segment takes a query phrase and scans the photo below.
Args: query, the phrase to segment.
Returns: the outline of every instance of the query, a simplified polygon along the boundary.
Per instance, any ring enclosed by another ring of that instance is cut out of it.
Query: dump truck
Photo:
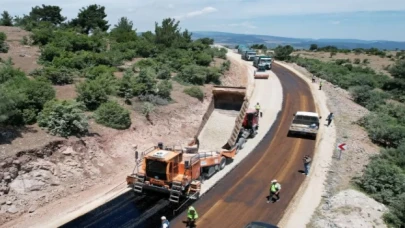
[[[254,109],[248,109],[249,102],[245,95],[246,91],[246,87],[230,87],[216,86],[213,90],[213,98],[203,118],[200,126],[195,137],[183,146],[178,146],[166,147],[161,143],[142,152],[139,159],[137,161],[137,165],[141,166],[139,171],[133,173],[127,177],[127,183],[137,194],[146,193],[152,194],[159,192],[169,195],[169,202],[178,203],[182,200],[189,198],[194,199],[198,198],[203,179],[210,177],[226,166],[228,160],[233,158],[243,146],[248,139],[256,135],[259,125],[258,121],[259,117]],[[213,136],[217,140],[211,141]],[[220,130],[220,132],[213,132]]]
[[[254,71],[254,78],[257,79],[268,79],[269,77],[269,72],[266,72],[266,68],[267,68],[266,64],[262,63],[261,63],[257,66],[257,70]]]
[[[246,49],[248,50],[244,50],[242,53],[242,59],[248,61],[253,61],[257,53],[256,51],[251,49]]]
[[[319,128],[321,116],[314,112],[297,111],[295,114],[289,129],[288,136],[299,135],[304,135],[312,137],[314,139],[316,139]]]
[[[253,61],[253,66],[257,68],[258,68],[259,64],[263,64],[265,65],[267,70],[271,70],[272,66],[272,62],[273,60],[271,56],[255,56],[254,60]]]

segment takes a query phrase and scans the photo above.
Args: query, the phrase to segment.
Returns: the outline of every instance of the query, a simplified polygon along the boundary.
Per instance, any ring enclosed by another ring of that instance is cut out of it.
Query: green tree
[[[162,45],[166,47],[169,47],[177,45],[179,41],[180,33],[179,22],[174,19],[170,18],[167,18],[162,21],[162,25],[160,26],[156,21],[155,26],[155,31],[156,43]]]
[[[157,95],[161,97],[162,98],[169,100],[171,99],[171,92],[173,88],[172,83],[168,80],[161,80],[157,85]]]
[[[125,17],[121,17],[117,25],[114,26],[116,27],[112,29],[110,33],[110,36],[118,42],[122,43],[124,42],[128,42],[137,40],[137,37],[136,30],[133,30],[133,22],[129,20]]]
[[[38,123],[40,127],[47,129],[50,134],[54,135],[58,135],[64,137],[75,135],[81,136],[88,132],[88,122],[87,118],[81,109],[81,107],[78,103],[70,101],[63,101],[51,100],[45,104],[44,108],[41,112],[38,117]]]
[[[405,60],[398,60],[389,70],[392,76],[401,79],[405,79]]]
[[[201,101],[203,101],[204,97],[204,93],[200,87],[196,86],[192,86],[192,87],[187,88],[182,91],[192,97],[194,97]]]
[[[294,50],[295,49],[291,46],[290,45],[282,46],[279,45],[279,46],[275,48],[274,52],[275,54],[275,58],[278,60],[285,61],[283,60],[288,60],[292,57],[290,55]]]
[[[61,14],[62,9],[58,6],[46,5],[42,4],[42,7],[37,6],[33,7],[29,15],[29,19],[37,23],[42,22],[48,22],[54,25],[59,25],[64,21],[66,20],[66,17],[63,17]]]
[[[9,48],[8,44],[5,42],[7,38],[6,34],[2,32],[0,32],[0,53],[7,53]]]
[[[118,104],[117,102],[113,101],[109,101],[105,103],[104,103],[95,111],[94,115],[96,122],[105,126],[110,127],[116,129],[125,129],[129,128],[131,124],[130,113],[129,111]]]
[[[318,49],[318,45],[316,44],[311,44],[309,50],[312,51],[317,50]]]
[[[0,25],[3,26],[13,26],[13,19],[9,13],[7,12],[9,11],[3,11],[2,15],[1,13]]]
[[[83,33],[88,34],[92,32],[97,29],[99,29],[102,31],[106,31],[109,29],[110,25],[108,25],[108,21],[104,19],[107,17],[107,16],[105,12],[105,8],[106,7],[95,4],[93,4],[86,7],[83,7],[78,14],[77,18],[73,19],[70,23],[71,25],[75,27],[79,27]]]
[[[89,80],[80,84],[76,87],[76,90],[78,94],[77,101],[82,102],[83,102],[86,107],[90,110],[94,110],[98,108],[100,105],[108,100],[108,97],[104,87],[97,81],[93,80]]]
[[[153,69],[149,68],[144,68],[140,71],[139,75],[134,78],[133,91],[135,96],[149,94],[155,94],[156,90],[156,77]]]

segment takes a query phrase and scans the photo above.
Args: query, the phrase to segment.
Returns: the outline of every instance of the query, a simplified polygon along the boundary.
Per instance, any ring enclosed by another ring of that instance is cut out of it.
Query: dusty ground
[[[368,198],[365,203],[354,206],[351,204],[344,205],[345,210],[335,209],[340,207],[333,204],[336,202],[336,198],[344,202],[349,202],[354,195],[352,194],[343,194],[342,191],[345,192],[352,187],[350,182],[353,177],[361,175],[363,169],[368,162],[370,157],[378,153],[379,149],[368,139],[367,132],[355,123],[355,122],[368,113],[366,109],[353,102],[348,92],[336,87],[326,81],[322,89],[327,98],[328,109],[335,114],[335,118],[332,123],[332,127],[336,127],[336,143],[343,142],[347,144],[348,150],[342,154],[341,160],[338,159],[338,153],[335,149],[331,164],[319,164],[322,166],[327,166],[328,172],[324,190],[322,193],[322,201],[316,210],[308,226],[311,227],[359,227],[354,224],[350,225],[351,220],[356,220],[352,222],[357,222],[362,221],[358,224],[367,224],[366,227],[372,227],[379,223],[378,227],[384,226],[381,217],[381,213],[369,213],[370,219],[364,219],[362,213],[351,213],[349,217],[343,215],[349,211],[357,211],[356,207],[362,206],[371,207],[377,203],[379,209],[384,207],[365,195],[358,196],[364,198]],[[309,71],[295,64],[288,64],[308,78],[310,77]],[[331,226],[325,226],[325,224],[335,224]],[[315,186],[315,190],[321,187],[320,186]],[[369,206],[367,202],[373,202]],[[301,216],[302,221],[306,221]],[[370,223],[366,222],[373,221]]]
[[[0,26],[0,32],[4,32],[7,36],[7,42],[10,47],[8,53],[0,53],[0,59],[7,60],[10,56],[14,63],[14,67],[19,68],[27,74],[39,66],[37,60],[40,54],[39,48],[35,46],[25,45],[20,43],[24,35],[25,36],[29,37],[29,32],[23,30],[19,28],[13,27]]]
[[[383,58],[378,56],[373,55],[361,54],[357,55],[354,53],[347,53],[349,54],[342,53],[338,53],[331,58],[330,57],[330,52],[317,52],[301,51],[297,51],[292,53],[292,55],[296,55],[298,54],[302,57],[320,59],[318,60],[324,61],[328,61],[340,59],[348,59],[350,60],[352,64],[357,65],[368,66],[374,70],[378,72],[380,72],[384,74],[389,75],[387,71],[387,67],[392,65],[395,63],[395,59],[387,57]],[[361,64],[354,64],[354,59],[360,59]],[[363,64],[363,59],[368,59],[369,63],[367,64]],[[394,52],[390,53],[394,56],[396,56]]]
[[[55,218],[75,209],[84,202],[88,203],[109,192],[115,188],[125,188],[125,176],[132,172],[134,157],[133,145],[138,145],[138,150],[141,151],[159,142],[171,145],[177,145],[184,144],[185,140],[193,136],[210,101],[211,97],[210,93],[212,86],[208,85],[204,87],[205,99],[201,102],[183,93],[184,86],[174,82],[174,90],[172,94],[173,102],[166,106],[157,107],[151,115],[153,126],[139,112],[138,101],[128,108],[132,109],[131,115],[132,125],[128,130],[120,131],[104,127],[95,123],[91,119],[90,124],[91,136],[80,139],[72,138],[67,140],[47,135],[43,130],[34,125],[21,132],[14,129],[0,129],[0,133],[5,137],[0,144],[2,160],[0,167],[1,186],[0,197],[0,226],[7,227],[23,227]],[[240,86],[244,74],[240,73],[243,68],[236,62],[231,65],[230,73],[225,76],[228,85]],[[72,85],[59,88],[57,93],[59,99],[70,99],[74,97]],[[21,63],[16,61],[16,66]],[[231,85],[232,81],[237,82]]]

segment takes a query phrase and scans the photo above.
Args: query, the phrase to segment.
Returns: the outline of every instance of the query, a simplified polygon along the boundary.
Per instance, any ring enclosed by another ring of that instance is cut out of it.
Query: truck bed
[[[223,146],[227,141],[232,133],[235,125],[235,121],[239,114],[239,111],[231,110],[214,109],[208,120],[199,135],[200,145],[200,151],[213,151],[218,150],[223,147]]]

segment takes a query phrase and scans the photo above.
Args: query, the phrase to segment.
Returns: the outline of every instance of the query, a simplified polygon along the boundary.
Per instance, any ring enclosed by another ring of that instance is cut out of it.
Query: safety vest
[[[276,193],[278,189],[279,191],[280,185],[277,183],[273,183],[275,184],[272,184],[270,189],[272,193],[273,192],[274,193],[275,191]]]
[[[256,110],[260,110],[260,105],[256,105],[255,108]]]
[[[191,219],[198,219],[198,216],[197,212],[194,207],[190,207],[187,214],[187,217]],[[191,211],[194,211],[194,217],[191,212]]]

